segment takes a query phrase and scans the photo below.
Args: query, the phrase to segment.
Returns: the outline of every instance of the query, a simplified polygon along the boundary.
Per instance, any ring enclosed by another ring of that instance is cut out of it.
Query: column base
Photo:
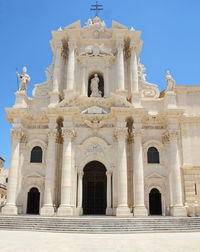
[[[145,206],[135,206],[133,210],[133,214],[135,217],[139,217],[148,216],[147,209],[146,210]]]
[[[106,215],[111,216],[113,215],[113,209],[111,208],[106,208]]]
[[[60,97],[59,92],[55,91],[51,92],[50,93],[50,103],[48,107],[55,107],[60,101]]]
[[[142,106],[141,107],[140,94],[138,93],[133,93],[131,99],[132,101],[132,105],[133,104],[135,108],[141,108]]]
[[[68,206],[62,206],[62,205],[58,208],[57,215],[58,216],[73,216],[73,211],[72,207]]]
[[[172,216],[179,217],[183,216],[187,216],[187,212],[185,207],[183,206],[173,206],[170,210],[171,217]]]
[[[41,209],[40,211],[40,215],[43,216],[54,216],[55,214],[54,207],[52,206],[46,206],[44,205]]]
[[[2,209],[2,215],[17,215],[18,213],[18,209],[16,205],[7,205],[9,204],[5,205]]]
[[[132,213],[131,215],[130,210],[127,206],[122,207],[124,206],[119,206],[118,208],[117,206],[116,212],[116,216],[119,217],[132,217]]]
[[[119,95],[126,97],[127,97],[128,92],[126,91],[128,90],[124,90],[118,89],[117,91],[116,89],[116,94]]]
[[[76,216],[80,216],[83,215],[83,208],[79,207],[78,206],[75,210],[75,214]]]

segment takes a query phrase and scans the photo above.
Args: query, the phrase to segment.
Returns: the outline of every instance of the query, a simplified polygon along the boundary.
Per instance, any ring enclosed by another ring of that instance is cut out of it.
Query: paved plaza
[[[3,252],[51,252],[51,251],[58,252],[108,252],[149,252],[200,252],[200,233],[196,232],[186,233],[152,233],[130,234],[79,234],[57,233],[38,232],[22,231],[4,231],[0,230],[0,251]]]

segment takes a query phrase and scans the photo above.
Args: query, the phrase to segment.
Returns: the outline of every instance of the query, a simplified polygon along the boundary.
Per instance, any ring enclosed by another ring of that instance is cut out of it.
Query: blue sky
[[[61,26],[62,28],[80,19],[83,27],[88,18],[92,18],[95,14],[90,11],[90,5],[96,1],[79,0],[74,1],[68,0],[0,0],[0,65],[1,81],[0,104],[0,155],[6,160],[5,167],[9,167],[10,149],[11,145],[10,140],[10,131],[11,125],[6,121],[4,107],[12,107],[15,100],[15,93],[17,89],[17,80],[15,72],[17,67],[19,72],[22,72],[22,67],[27,65],[28,73],[32,79],[27,90],[30,97],[32,94],[32,90],[35,84],[45,81],[45,70],[52,62],[52,53],[49,42],[52,38],[51,31],[56,30]],[[200,0],[125,0],[121,1],[107,0],[103,0],[98,2],[104,5],[104,11],[99,14],[109,28],[113,20],[125,25],[130,29],[132,25],[136,30],[142,30],[141,39],[144,41],[143,48],[140,55],[141,61],[146,67],[147,80],[158,85],[159,89],[163,90],[165,86],[165,71],[170,68],[172,76],[175,78],[177,85],[200,85]]]

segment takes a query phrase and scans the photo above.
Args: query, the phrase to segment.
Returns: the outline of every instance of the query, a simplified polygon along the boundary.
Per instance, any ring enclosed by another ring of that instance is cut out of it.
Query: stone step
[[[29,230],[34,231],[57,232],[73,232],[94,233],[92,232],[101,233],[120,233],[143,232],[158,232],[162,231],[164,232],[171,231],[169,232],[192,231],[200,231],[200,217],[174,217],[138,218],[133,218],[99,217],[81,217],[67,218],[61,217],[21,216],[0,216],[0,229],[13,230]]]

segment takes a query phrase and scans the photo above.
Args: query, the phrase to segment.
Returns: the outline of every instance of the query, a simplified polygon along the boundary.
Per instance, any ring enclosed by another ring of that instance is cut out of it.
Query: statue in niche
[[[170,76],[170,71],[168,70],[166,75],[166,79],[165,77],[167,84],[167,86],[165,91],[174,91],[175,85],[175,81],[171,75]]]
[[[17,77],[21,80],[20,81],[19,91],[23,91],[26,92],[27,90],[27,86],[30,81],[30,76],[25,72],[27,72],[27,68],[25,67],[23,67],[23,74],[19,74],[16,70]]]
[[[90,90],[91,88],[91,93],[90,97],[101,97],[102,95],[102,93],[99,89],[99,79],[98,74],[94,74],[94,78],[91,79]]]

